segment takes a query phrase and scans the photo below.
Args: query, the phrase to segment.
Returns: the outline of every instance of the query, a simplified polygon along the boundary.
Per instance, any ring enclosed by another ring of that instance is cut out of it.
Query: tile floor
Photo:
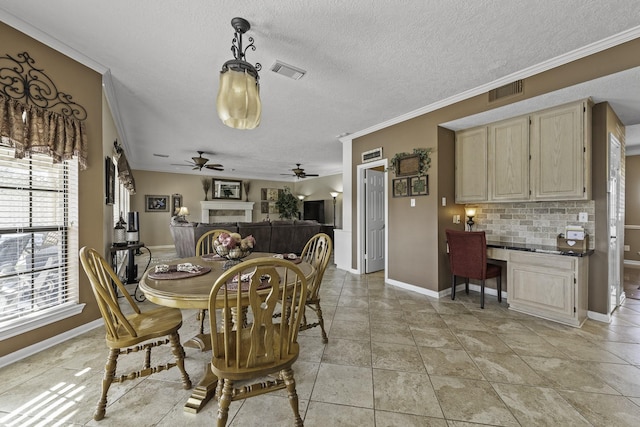
[[[329,267],[320,293],[330,342],[323,346],[317,327],[300,333],[301,356],[294,366],[301,411],[306,426],[544,426],[637,426],[640,419],[640,300],[627,299],[610,324],[588,320],[580,330],[509,311],[505,302],[499,304],[489,295],[484,311],[479,308],[479,294],[459,292],[455,302],[447,298],[437,300],[384,284],[382,274],[358,276]],[[102,327],[0,370],[0,426],[98,425],[107,426],[140,426],[213,425],[217,404],[211,401],[200,414],[187,414],[182,409],[191,391],[181,389],[178,371],[174,369],[142,379],[111,386],[106,418],[98,423],[91,418],[99,394],[103,365],[107,354]],[[229,423],[236,426],[289,426],[293,419],[284,391],[231,403]],[[195,383],[201,377],[208,355],[187,347],[187,369]],[[183,341],[197,332],[196,311],[185,311],[181,337]],[[159,256],[170,260],[171,252]]]

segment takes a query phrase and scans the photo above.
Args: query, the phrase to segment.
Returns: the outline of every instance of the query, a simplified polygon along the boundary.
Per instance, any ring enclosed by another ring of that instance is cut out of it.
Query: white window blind
[[[12,148],[0,147],[0,339],[15,335],[15,331],[26,324],[31,324],[35,327],[42,326],[42,319],[55,317],[55,313],[67,310],[78,303],[78,177],[76,160],[53,164],[51,157],[34,153],[30,158],[14,159]]]

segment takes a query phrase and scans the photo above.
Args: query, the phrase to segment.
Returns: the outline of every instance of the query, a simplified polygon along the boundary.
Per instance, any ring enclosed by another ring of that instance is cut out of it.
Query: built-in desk
[[[551,320],[579,328],[587,318],[588,293],[588,257],[595,251],[560,251],[555,247],[539,245],[514,243],[492,240],[487,240],[487,255],[489,259],[505,261],[507,265],[507,284],[509,309]]]

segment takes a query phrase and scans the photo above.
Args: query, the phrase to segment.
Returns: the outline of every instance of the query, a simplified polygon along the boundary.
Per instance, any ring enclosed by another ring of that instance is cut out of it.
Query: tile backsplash
[[[589,236],[589,246],[593,250],[595,241],[595,205],[593,200],[585,201],[524,202],[479,204],[469,204],[468,207],[476,207],[476,212],[474,230],[485,230],[488,240],[493,236],[499,236],[504,240],[515,243],[526,243],[556,246],[558,234],[564,233],[566,225],[575,225],[584,227]],[[581,211],[588,213],[588,223],[582,223],[578,222],[578,215]]]

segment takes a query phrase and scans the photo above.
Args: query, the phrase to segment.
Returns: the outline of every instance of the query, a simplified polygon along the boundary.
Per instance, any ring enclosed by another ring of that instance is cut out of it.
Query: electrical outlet
[[[578,221],[583,223],[588,222],[588,213],[586,212],[580,212],[578,216]]]
[[[446,197],[442,197],[442,201],[441,202],[443,207],[447,206],[446,205]]]
[[[630,245],[624,245],[624,249],[625,253],[626,251],[630,251]]]

